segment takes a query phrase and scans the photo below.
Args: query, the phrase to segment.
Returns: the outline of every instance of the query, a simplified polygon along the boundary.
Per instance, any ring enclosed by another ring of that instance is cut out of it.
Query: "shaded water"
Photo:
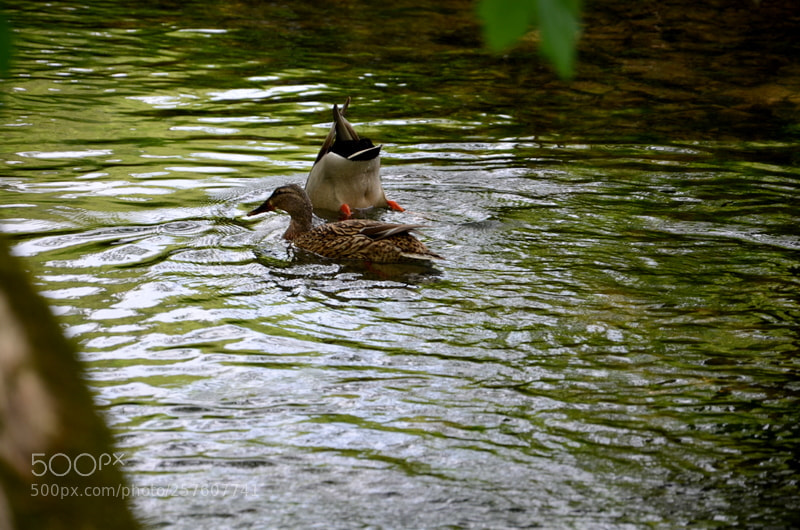
[[[177,11],[55,2],[45,11],[11,11],[19,51],[12,78],[4,82],[2,224],[83,355],[93,387],[122,448],[137,507],[147,522],[170,527],[550,527],[788,527],[800,515],[798,301],[798,161],[790,128],[757,140],[711,140],[714,129],[677,131],[653,141],[632,140],[629,128],[610,123],[602,143],[593,124],[584,135],[531,125],[532,108],[510,109],[509,94],[543,93],[487,68],[498,62],[474,47],[468,28],[428,38],[434,49],[405,49],[398,35],[414,22],[427,37],[442,20],[469,18],[468,6],[449,4],[434,11],[396,8],[385,29],[388,45],[376,51],[362,15],[344,8],[345,21],[306,20],[303,8],[201,5]],[[329,125],[329,105],[353,95],[349,119],[384,146],[383,176],[388,195],[408,211],[379,213],[382,219],[427,224],[424,240],[447,259],[435,274],[346,266],[292,255],[280,238],[288,220],[280,214],[249,220],[242,215],[280,183],[303,182]],[[602,108],[566,105],[567,96],[541,113],[594,124]],[[334,29],[348,26],[347,40]]]

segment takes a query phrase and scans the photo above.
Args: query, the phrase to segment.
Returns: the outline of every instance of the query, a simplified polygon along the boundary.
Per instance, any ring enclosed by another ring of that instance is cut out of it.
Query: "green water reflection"
[[[722,6],[718,40],[698,37],[708,6],[693,6],[688,25],[676,24],[678,7],[590,7],[576,83],[556,81],[529,42],[499,59],[481,51],[470,3],[453,1],[427,8],[404,2],[361,9],[352,3],[298,4],[235,2],[146,3],[134,8],[103,2],[55,2],[9,9],[19,51],[11,79],[3,81],[2,225],[84,356],[97,397],[128,456],[130,481],[152,493],[136,496],[136,506],[147,522],[170,527],[354,527],[553,528],[790,527],[800,513],[798,334],[800,247],[798,236],[797,77],[791,7],[772,5],[757,11]],[[387,220],[426,224],[425,243],[447,257],[437,274],[346,266],[293,255],[281,240],[285,216],[242,217],[277,185],[303,181],[329,126],[330,105],[353,95],[349,120],[383,146],[384,186],[407,211],[376,214]],[[247,485],[246,492],[189,497],[179,489],[211,484]],[[775,40],[752,37],[771,26]]]

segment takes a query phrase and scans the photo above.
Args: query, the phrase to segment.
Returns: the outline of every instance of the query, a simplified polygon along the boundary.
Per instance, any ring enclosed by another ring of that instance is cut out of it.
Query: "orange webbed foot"
[[[392,200],[387,200],[387,203],[390,209],[396,211],[402,212],[406,210],[402,207],[396,202]]]
[[[350,208],[347,204],[342,204],[340,207],[341,219],[344,220],[351,218],[352,214],[352,210]]]

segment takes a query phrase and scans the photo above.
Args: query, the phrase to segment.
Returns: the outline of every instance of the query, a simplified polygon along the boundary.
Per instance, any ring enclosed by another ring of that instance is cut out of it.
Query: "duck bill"
[[[245,215],[251,216],[267,212],[274,211],[274,207],[272,205],[269,200],[252,210]]]

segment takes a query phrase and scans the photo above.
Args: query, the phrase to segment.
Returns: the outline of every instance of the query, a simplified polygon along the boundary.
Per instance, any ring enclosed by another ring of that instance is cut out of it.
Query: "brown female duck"
[[[380,155],[381,145],[375,146],[370,139],[359,136],[352,125],[343,116],[351,100],[348,96],[341,110],[335,104],[333,108],[333,123],[304,186],[316,211],[339,212],[345,218],[350,218],[353,209],[376,207],[389,208],[399,211],[404,211],[395,201],[387,200],[382,185],[380,175]]]
[[[297,247],[327,258],[362,260],[378,263],[424,262],[443,258],[427,249],[425,245],[409,233],[423,225],[410,224],[394,224],[365,219],[351,219],[312,227],[312,204],[306,192],[298,185],[292,184],[277,188],[265,202],[247,215],[253,215],[269,211],[283,210],[292,217],[284,238],[291,241]]]

